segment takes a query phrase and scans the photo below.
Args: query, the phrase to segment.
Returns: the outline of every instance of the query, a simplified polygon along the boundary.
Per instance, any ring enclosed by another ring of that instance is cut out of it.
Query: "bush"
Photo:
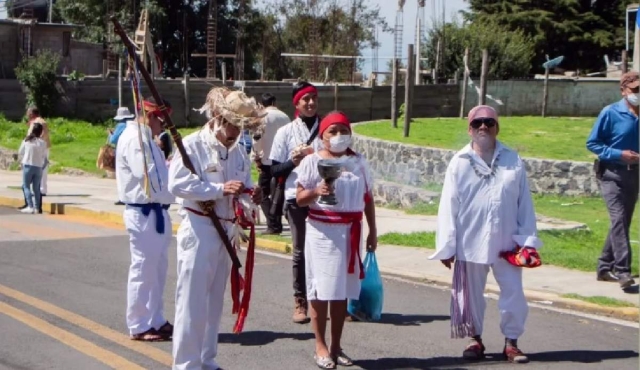
[[[27,90],[27,106],[37,106],[43,116],[49,116],[52,114],[60,95],[56,87],[56,73],[60,60],[60,54],[47,50],[38,50],[34,56],[24,56],[15,71],[17,78],[20,82]]]

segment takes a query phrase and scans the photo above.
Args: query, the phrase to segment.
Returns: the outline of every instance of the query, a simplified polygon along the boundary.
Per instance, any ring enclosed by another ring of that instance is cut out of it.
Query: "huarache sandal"
[[[314,358],[315,361],[317,366],[322,369],[336,369],[336,365],[332,358],[329,356],[319,356],[315,353]]]
[[[131,335],[130,340],[152,342],[160,341],[164,340],[163,336],[159,334],[158,333],[155,329],[151,328],[145,332]]]
[[[164,325],[160,327],[157,331],[158,334],[161,335],[166,338],[171,338],[173,333],[173,325],[171,324],[167,321]]]
[[[335,363],[336,361],[337,365],[344,366],[346,367],[353,366],[353,362],[351,358],[348,356],[342,351],[340,351],[335,358]]]

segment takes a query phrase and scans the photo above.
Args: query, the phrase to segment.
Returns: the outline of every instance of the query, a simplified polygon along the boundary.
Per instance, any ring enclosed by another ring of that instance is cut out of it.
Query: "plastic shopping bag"
[[[376,257],[374,252],[367,252],[364,262],[364,267],[365,277],[362,281],[360,295],[358,300],[349,300],[348,307],[349,314],[360,321],[376,321],[380,320],[382,312],[384,299],[382,278],[378,267]]]

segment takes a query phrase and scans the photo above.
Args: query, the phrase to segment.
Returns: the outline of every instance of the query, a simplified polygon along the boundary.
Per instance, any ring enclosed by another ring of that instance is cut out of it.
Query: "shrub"
[[[34,56],[24,56],[15,71],[17,78],[20,82],[27,90],[27,106],[37,106],[43,116],[50,116],[52,113],[59,98],[59,93],[56,86],[56,73],[60,59],[60,54],[48,50],[38,50]]]

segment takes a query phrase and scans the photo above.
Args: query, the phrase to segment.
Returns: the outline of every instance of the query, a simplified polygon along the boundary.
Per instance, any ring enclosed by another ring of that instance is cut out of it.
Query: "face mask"
[[[631,93],[626,96],[626,100],[633,106],[638,106],[639,104],[639,99],[637,94]]]
[[[329,151],[335,153],[340,153],[344,152],[348,149],[351,144],[351,135],[339,135],[337,136],[331,137],[329,141],[330,145]]]

